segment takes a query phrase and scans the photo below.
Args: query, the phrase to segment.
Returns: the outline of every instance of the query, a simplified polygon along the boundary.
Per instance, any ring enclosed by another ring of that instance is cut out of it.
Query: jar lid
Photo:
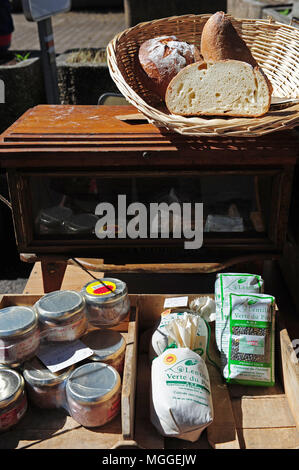
[[[84,214],[85,213],[81,214],[74,215],[69,219],[64,222],[64,226],[66,231],[69,233],[74,233],[90,232],[90,233],[94,232],[96,223],[97,223],[98,219],[99,218],[95,215],[86,213]]]
[[[60,291],[54,291],[46,294],[37,301],[35,305],[36,310],[38,313],[40,321],[49,321],[56,322],[63,321],[81,311],[85,304],[84,298],[79,292],[68,290]]]
[[[26,333],[26,332],[31,330],[36,325],[38,320],[37,315],[33,308],[22,306],[10,306],[0,310],[0,338],[6,338]]]
[[[118,279],[112,278],[104,278],[100,280],[95,280],[88,283],[83,287],[81,291],[85,298],[88,303],[97,304],[109,304],[119,300],[124,297],[127,293],[127,288],[126,283]]]
[[[108,399],[116,393],[120,388],[121,382],[119,374],[113,367],[101,362],[92,362],[83,365],[75,369],[71,374],[67,381],[66,388],[68,394],[77,402],[93,404],[99,403]]]
[[[72,214],[72,210],[69,208],[62,206],[54,206],[52,207],[46,208],[41,210],[40,215],[40,220],[44,223],[48,225],[58,224],[63,222],[69,218],[70,218]]]
[[[0,408],[6,406],[10,403],[17,399],[17,398],[24,388],[24,380],[22,376],[16,371],[12,369],[8,368],[0,368]]]
[[[97,329],[89,332],[81,338],[82,342],[91,349],[93,350],[94,354],[89,358],[90,360],[99,361],[111,360],[115,358],[125,350],[126,344],[123,336],[117,331],[107,329],[105,330],[101,330]]]
[[[74,367],[74,366],[64,369],[58,373],[54,373],[49,370],[36,356],[33,359],[24,363],[23,368],[23,376],[26,382],[36,386],[49,385],[47,386],[56,385],[62,383],[70,374]]]

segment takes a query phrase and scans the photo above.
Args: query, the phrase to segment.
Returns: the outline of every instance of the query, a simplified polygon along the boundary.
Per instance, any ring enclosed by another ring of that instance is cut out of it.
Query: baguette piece
[[[253,67],[246,62],[234,60],[223,60],[213,64],[197,63],[189,65],[179,72],[172,80],[167,88],[166,97],[166,105],[170,113],[185,116],[205,116],[209,115],[218,116],[253,117],[259,117],[265,114],[270,109],[271,95],[270,90],[265,76],[259,67]]]
[[[240,36],[229,19],[225,16],[224,12],[219,11],[212,15],[205,24],[202,31],[201,40],[201,52],[204,62],[211,63],[221,60],[232,59],[246,62],[254,67],[258,65],[246,43]]]

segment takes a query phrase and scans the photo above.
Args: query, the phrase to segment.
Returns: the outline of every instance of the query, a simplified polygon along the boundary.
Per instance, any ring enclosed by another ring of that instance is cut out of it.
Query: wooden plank
[[[278,255],[261,253],[257,255],[248,254],[247,256],[243,256],[233,257],[223,262],[215,263],[210,262],[200,263],[161,263],[121,264],[108,264],[102,263],[97,266],[97,270],[107,273],[111,272],[114,273],[178,273],[216,273],[239,263],[258,260],[264,257],[269,258],[278,257]]]
[[[209,442],[214,449],[239,449],[240,447],[234,415],[228,389],[218,371],[212,367],[209,367],[209,372],[212,390],[212,396],[214,412],[214,419],[211,425],[207,429],[207,436]]]
[[[237,166],[243,168],[251,166],[264,165],[268,167],[278,166],[282,164],[295,164],[296,158],[295,150],[291,148],[285,148],[279,149],[280,153],[272,147],[259,150],[257,148],[245,149],[232,153],[228,147],[211,152],[207,144],[191,148],[187,143],[186,147],[180,149],[176,146],[171,146],[167,149],[151,146],[119,147],[114,146],[108,149],[98,146],[87,148],[75,145],[62,148],[58,147],[38,149],[27,146],[23,149],[4,149],[0,147],[0,167],[5,168],[52,168],[59,169],[68,167],[85,169],[90,168],[129,168],[164,168],[175,167],[179,169],[222,166],[227,167]]]
[[[234,412],[237,427],[240,428],[250,429],[263,428],[288,428],[295,427],[295,422],[289,407],[288,401],[286,395],[271,395],[267,396],[259,396],[236,398],[232,400],[232,405]]]
[[[286,395],[288,399],[289,406],[292,412],[296,425],[299,431],[299,362],[296,353],[298,349],[299,340],[297,338],[293,346],[291,341],[287,330],[283,328],[280,332],[281,353],[282,361],[282,366],[284,385]]]
[[[299,448],[299,435],[297,429],[292,427],[293,428],[269,428],[249,429],[245,429],[242,431],[243,435],[243,444],[242,448],[251,449],[295,449]]]
[[[240,445],[238,437],[235,419],[228,387],[223,378],[220,369],[220,357],[215,345],[215,326],[213,322],[211,325],[211,334],[209,350],[209,356],[214,363],[213,364],[207,360],[207,364],[210,378],[214,413],[214,419],[211,425],[207,429],[207,436],[209,444],[215,449],[239,449]],[[217,368],[214,364],[215,364],[219,367]]]
[[[126,350],[125,357],[125,364],[123,377],[121,401],[122,430],[123,440],[134,440],[135,400],[136,378],[137,374],[137,360],[138,338],[138,306],[136,307],[131,307],[131,311],[128,329]]]
[[[149,398],[151,367],[147,354],[143,353],[138,353],[138,378],[136,392],[136,408],[135,435],[135,439],[140,448],[149,449],[163,449],[165,446],[163,437],[159,434],[150,421],[150,407]]]
[[[61,290],[80,290],[88,282],[92,280],[91,276],[79,267],[77,266],[68,265],[61,286]],[[43,282],[42,275],[41,266],[41,262],[37,261],[34,265],[27,282],[23,292],[25,294],[34,294],[32,293],[40,294],[44,292]],[[98,278],[102,278],[104,276],[104,272],[97,272],[96,275]]]

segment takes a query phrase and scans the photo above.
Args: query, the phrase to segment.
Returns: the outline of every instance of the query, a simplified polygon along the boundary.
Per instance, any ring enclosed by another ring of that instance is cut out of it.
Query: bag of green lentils
[[[263,279],[260,275],[244,273],[220,273],[216,275],[215,288],[215,299],[216,307],[215,330],[216,344],[219,351],[222,352],[222,342],[226,342],[228,332],[226,329],[227,319],[229,312],[229,293],[233,292],[238,293],[254,293],[256,294],[263,293],[264,285]]]
[[[222,344],[222,351],[221,358],[223,375],[227,382],[249,385],[273,386],[275,382],[274,371],[275,316],[275,297],[264,294],[243,294],[229,293],[229,315],[227,320],[229,333],[228,340]]]

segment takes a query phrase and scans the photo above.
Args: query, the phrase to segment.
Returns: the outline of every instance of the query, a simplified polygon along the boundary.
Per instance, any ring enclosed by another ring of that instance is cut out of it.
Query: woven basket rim
[[[118,59],[117,48],[119,41],[127,36],[131,36],[136,32],[159,25],[164,25],[168,22],[170,23],[177,20],[181,22],[208,19],[212,14],[208,13],[206,14],[189,14],[162,18],[139,23],[116,34],[112,40],[107,44],[107,61],[110,74],[116,85],[127,101],[137,108],[149,121],[159,127],[164,127],[182,134],[192,136],[200,136],[204,135],[211,136],[220,135],[243,136],[257,136],[294,127],[299,124],[299,103],[290,105],[283,113],[279,113],[272,118],[268,113],[264,116],[258,118],[246,117],[225,117],[217,116],[213,117],[195,116],[182,116],[171,114],[167,114],[146,102],[126,81],[118,67],[117,63]],[[237,18],[229,14],[225,14],[225,16],[236,22],[244,24],[261,25],[292,33],[296,38],[299,44],[299,30],[293,26],[278,22],[272,19],[248,18]],[[299,84],[296,97],[299,98]]]

